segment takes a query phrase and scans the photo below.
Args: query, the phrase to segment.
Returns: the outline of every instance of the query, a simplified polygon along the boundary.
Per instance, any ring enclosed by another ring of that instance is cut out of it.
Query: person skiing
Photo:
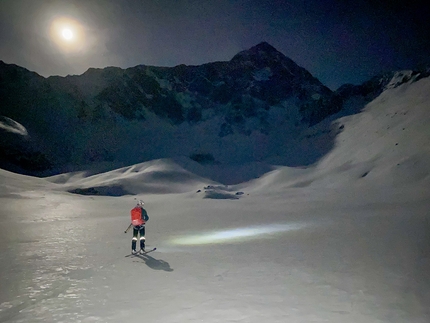
[[[144,202],[140,199],[136,206],[130,211],[131,215],[131,223],[125,232],[129,230],[131,226],[133,226],[132,249],[132,253],[137,253],[136,246],[138,238],[138,234],[140,234],[140,250],[143,251],[145,250],[145,225],[149,218],[147,211],[143,208]]]

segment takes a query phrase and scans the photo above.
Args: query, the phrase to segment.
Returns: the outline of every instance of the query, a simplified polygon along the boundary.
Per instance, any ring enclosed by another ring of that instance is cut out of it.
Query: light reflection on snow
[[[291,223],[287,224],[275,224],[260,226],[256,226],[241,228],[227,230],[206,232],[200,234],[178,237],[172,240],[172,243],[179,245],[193,245],[216,244],[234,242],[264,238],[274,234],[290,231],[295,231],[301,229],[307,225],[304,223]]]

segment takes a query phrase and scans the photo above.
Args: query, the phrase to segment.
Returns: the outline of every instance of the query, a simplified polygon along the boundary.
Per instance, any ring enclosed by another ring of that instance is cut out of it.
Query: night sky
[[[0,60],[19,65],[45,76],[56,75],[81,74],[91,67],[117,66],[124,68],[141,64],[160,66],[174,66],[179,64],[196,65],[216,61],[230,60],[236,53],[265,41],[306,69],[331,89],[335,89],[345,83],[359,84],[382,71],[416,68],[430,63],[430,7],[415,1],[397,1],[357,0],[353,1],[317,0],[300,1],[296,0],[135,0],[108,1],[98,0],[0,0]]]

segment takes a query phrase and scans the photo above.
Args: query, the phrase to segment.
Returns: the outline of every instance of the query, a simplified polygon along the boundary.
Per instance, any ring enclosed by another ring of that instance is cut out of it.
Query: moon
[[[64,28],[61,33],[63,38],[66,40],[70,40],[72,39],[74,35],[73,36],[73,31],[69,28]]]
[[[87,47],[87,43],[85,35],[86,28],[80,21],[75,18],[68,17],[64,16],[57,16],[51,21],[49,29],[49,34],[51,40],[61,52],[68,54],[79,53],[83,53]]]

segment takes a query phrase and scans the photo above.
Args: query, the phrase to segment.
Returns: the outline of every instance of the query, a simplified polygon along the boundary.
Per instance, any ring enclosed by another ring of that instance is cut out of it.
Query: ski
[[[158,248],[155,247],[154,248],[146,251],[144,249],[140,249],[139,252],[141,254],[146,254],[154,251]]]
[[[142,255],[146,255],[146,254],[154,251],[158,248],[155,247],[154,248],[146,251],[143,249],[138,250],[140,251],[132,252],[132,253],[125,256],[125,257],[129,257]]]

